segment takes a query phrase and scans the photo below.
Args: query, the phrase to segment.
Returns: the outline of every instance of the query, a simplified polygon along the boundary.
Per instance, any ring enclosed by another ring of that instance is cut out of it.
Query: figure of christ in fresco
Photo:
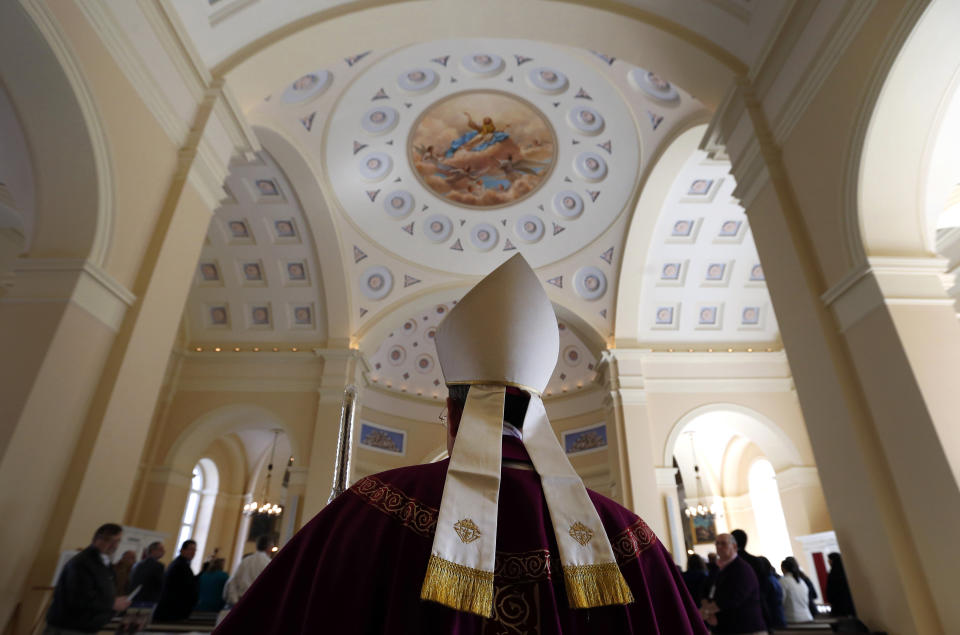
[[[548,174],[555,158],[555,143],[553,131],[542,114],[524,102],[504,94],[478,91],[454,96],[429,108],[414,127],[410,137],[411,158],[418,176],[431,191],[452,202],[473,207],[492,207],[508,204],[523,199],[539,187]],[[475,119],[472,114],[479,112],[484,115]]]

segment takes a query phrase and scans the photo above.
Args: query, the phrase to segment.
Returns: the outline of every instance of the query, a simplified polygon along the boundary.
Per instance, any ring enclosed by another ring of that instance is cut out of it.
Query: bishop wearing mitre
[[[559,333],[554,309],[534,272],[518,254],[480,281],[440,323],[435,339],[440,364],[448,389],[448,460],[397,469],[362,478],[315,516],[279,553],[216,630],[215,635],[313,635],[318,633],[523,634],[635,633],[673,635],[703,634],[707,631],[667,551],[640,517],[608,498],[587,490],[565,455],[550,424],[541,397],[558,359]]]

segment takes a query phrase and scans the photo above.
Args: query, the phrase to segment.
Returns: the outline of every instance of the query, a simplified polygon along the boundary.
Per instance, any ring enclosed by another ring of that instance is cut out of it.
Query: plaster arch
[[[31,258],[47,258],[89,260],[100,267],[106,262],[111,243],[114,185],[109,146],[93,96],[67,41],[45,3],[33,1],[3,3],[0,7],[0,72],[15,112],[22,124],[35,182],[35,214],[28,254]]]
[[[904,22],[913,28],[891,43],[891,60],[881,60],[871,97],[861,113],[859,134],[855,135],[847,169],[846,216],[847,243],[854,263],[862,263],[865,256],[931,256],[935,250],[936,217],[944,208],[950,188],[960,180],[960,146],[955,140],[960,134],[960,40],[956,39],[955,27],[960,21],[960,4],[947,0],[933,0],[916,21]]]
[[[320,267],[321,293],[326,314],[327,330],[327,347],[347,346],[351,342],[352,328],[349,311],[350,303],[350,286],[341,255],[342,245],[328,205],[316,175],[322,172],[310,165],[305,153],[290,138],[273,128],[257,124],[254,129],[263,147],[283,171],[300,200],[305,220],[309,225]]]
[[[243,492],[246,485],[246,459],[242,444],[235,435],[229,434],[214,440],[201,454],[201,458],[208,458],[213,461],[217,468],[220,481],[220,488],[223,493],[237,494]]]
[[[298,465],[306,465],[306,458],[303,449],[308,447],[307,440],[297,438],[292,428],[279,417],[267,409],[257,405],[240,403],[221,407],[208,412],[194,420],[178,437],[164,457],[163,465],[169,466],[173,471],[188,475],[197,461],[214,441],[227,436],[233,432],[254,429],[282,429],[290,441],[291,453]]]
[[[700,406],[691,410],[684,415],[672,426],[663,449],[662,465],[672,465],[674,448],[685,428],[701,417],[715,413],[732,413],[736,417],[729,424],[741,435],[751,440],[767,458],[778,472],[790,466],[803,465],[801,455],[796,446],[786,433],[770,419],[758,411],[737,404],[720,402]]]
[[[672,20],[627,4],[597,3],[584,0],[569,2],[490,0],[481,12],[464,2],[431,3],[417,2],[349,3],[321,11],[282,26],[239,50],[212,69],[215,76],[224,76],[244,109],[252,108],[270,89],[269,83],[278,75],[296,77],[313,70],[321,63],[342,58],[345,53],[396,48],[423,41],[491,36],[542,41],[602,52],[640,66],[656,69],[680,86],[698,86],[698,98],[712,109],[721,103],[731,77],[746,74],[746,65],[724,48]],[[467,11],[471,19],[462,18]]]
[[[631,217],[618,277],[614,331],[614,341],[618,347],[635,347],[639,345],[642,284],[656,224],[672,187],[678,175],[699,145],[708,125],[701,123],[693,123],[685,128],[679,128],[674,139],[665,143],[665,149],[657,160],[641,190],[640,195]]]

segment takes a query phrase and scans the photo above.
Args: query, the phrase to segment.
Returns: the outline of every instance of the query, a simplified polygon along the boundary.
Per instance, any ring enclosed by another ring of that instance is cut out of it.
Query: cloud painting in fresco
[[[556,159],[556,138],[552,128],[544,116],[531,105],[513,96],[493,91],[471,91],[454,95],[429,107],[414,126],[408,144],[411,162],[417,175],[429,190],[453,203],[470,207],[490,208],[508,205],[524,199],[540,187],[547,179]]]

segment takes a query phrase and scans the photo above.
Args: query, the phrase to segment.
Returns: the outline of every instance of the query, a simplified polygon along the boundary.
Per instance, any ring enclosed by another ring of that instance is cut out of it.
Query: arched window
[[[751,503],[756,521],[757,531],[756,541],[757,545],[748,549],[754,553],[766,556],[777,570],[784,558],[793,554],[773,465],[767,459],[758,459],[751,466],[748,473],[749,493]]]
[[[194,466],[190,488],[182,519],[177,541],[175,548],[179,550],[180,545],[186,540],[191,539],[197,542],[197,553],[190,565],[193,570],[198,573],[204,559],[211,518],[219,483],[218,473],[215,465],[211,459],[203,458]]]

